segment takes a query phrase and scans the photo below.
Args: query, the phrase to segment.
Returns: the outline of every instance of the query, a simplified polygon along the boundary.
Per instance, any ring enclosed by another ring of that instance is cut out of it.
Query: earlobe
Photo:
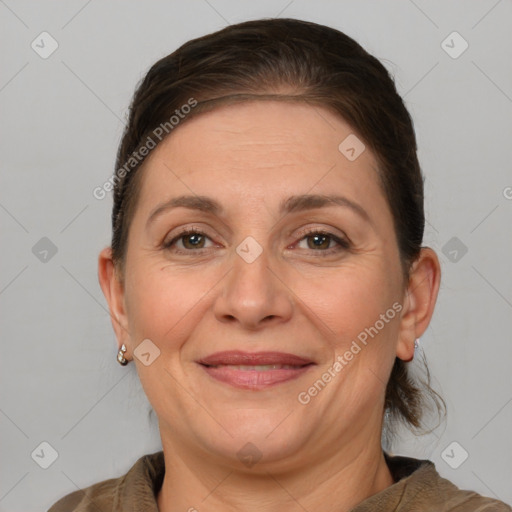
[[[112,251],[109,246],[100,252],[98,259],[98,277],[101,288],[108,304],[113,328],[120,347],[123,344],[129,346],[129,335],[127,327],[127,319],[124,298],[124,287],[117,273],[112,257]]]
[[[410,269],[408,286],[405,292],[404,307],[402,313],[397,349],[397,357],[405,361],[410,361],[414,356],[414,345],[416,340],[422,336],[431,321],[439,289],[441,272],[438,258],[435,252],[429,248],[422,248],[419,256]]]

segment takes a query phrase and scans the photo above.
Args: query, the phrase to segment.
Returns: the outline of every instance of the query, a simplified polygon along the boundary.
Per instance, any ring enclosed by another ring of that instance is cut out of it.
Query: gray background
[[[148,417],[149,406],[132,365],[122,369],[116,362],[115,339],[96,275],[97,253],[109,243],[111,196],[97,201],[91,192],[113,173],[115,155],[133,88],[151,64],[187,40],[240,21],[262,17],[295,17],[326,24],[347,32],[390,68],[414,118],[426,182],[427,229],[425,243],[438,250],[443,268],[443,283],[433,323],[421,341],[437,388],[448,402],[448,420],[432,434],[416,438],[408,435],[394,447],[394,452],[433,460],[441,474],[458,485],[512,503],[512,426],[511,343],[512,274],[511,270],[512,160],[512,4],[510,0],[468,1],[274,1],[194,0],[186,2],[42,1],[0,0],[1,67],[0,92],[2,185],[0,189],[0,218],[4,246],[0,279],[2,326],[0,427],[2,438],[0,511],[43,511],[65,494],[104,479],[121,475],[142,455],[161,449],[155,420]],[[45,60],[30,47],[33,40],[47,51],[51,45],[37,36],[47,30],[60,46]],[[447,54],[462,49],[461,39],[444,40],[456,30],[470,46],[457,59]],[[46,470],[39,466],[52,457],[49,448],[38,448],[46,440],[59,456]],[[44,254],[45,236],[57,247],[57,254]],[[456,469],[464,454],[466,450],[470,456]]]

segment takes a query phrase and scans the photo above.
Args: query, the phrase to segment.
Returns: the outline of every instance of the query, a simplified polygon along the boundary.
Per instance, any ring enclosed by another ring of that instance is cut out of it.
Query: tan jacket
[[[512,508],[503,502],[481,496],[474,492],[461,490],[447,480],[440,477],[431,461],[384,454],[395,482],[393,485],[361,502],[351,512],[486,512],[511,512]],[[104,481],[65,496],[51,507],[48,512],[158,512],[156,496],[162,484],[165,469],[163,451],[140,457],[125,476]]]

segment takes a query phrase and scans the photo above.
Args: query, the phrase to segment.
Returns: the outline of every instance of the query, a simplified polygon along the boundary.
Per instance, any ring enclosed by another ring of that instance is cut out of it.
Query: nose
[[[242,328],[252,330],[258,330],[270,325],[286,322],[290,319],[293,311],[292,293],[283,281],[275,264],[272,269],[265,249],[257,259],[249,263],[235,253],[232,270],[226,276],[222,283],[222,288],[214,304],[214,314],[219,321],[237,324]]]

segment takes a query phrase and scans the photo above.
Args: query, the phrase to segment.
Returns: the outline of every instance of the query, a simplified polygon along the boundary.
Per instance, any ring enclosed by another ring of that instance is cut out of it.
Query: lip
[[[225,351],[212,354],[197,361],[203,370],[214,379],[238,388],[256,390],[263,389],[299,378],[316,363],[312,360],[294,354],[278,352],[262,352],[252,353],[240,351]],[[279,366],[279,368],[262,370],[254,369],[242,369],[238,366],[262,366],[272,365]]]
[[[224,351],[212,354],[197,361],[201,364],[210,366],[227,365],[285,365],[302,366],[315,362],[309,359],[290,353],[276,352],[253,352],[253,353],[241,351]]]

